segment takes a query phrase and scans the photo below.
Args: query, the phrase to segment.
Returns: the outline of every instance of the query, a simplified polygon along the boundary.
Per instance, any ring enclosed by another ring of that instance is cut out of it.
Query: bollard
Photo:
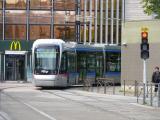
[[[146,94],[147,99],[148,97],[148,86],[149,82],[147,80],[147,82],[146,88],[147,86]]]
[[[145,82],[143,85],[143,104],[147,103],[146,102],[146,93],[145,86]]]
[[[152,93],[153,95],[152,86],[152,82],[151,85],[151,92],[150,101],[150,105],[152,106],[153,101],[153,97]]]
[[[160,107],[160,82],[158,85],[158,107]]]
[[[138,102],[139,93],[138,95],[139,92],[139,88],[137,83],[137,89],[138,87],[137,92],[137,104],[139,101]]]
[[[99,79],[97,82],[97,91],[99,94]]]
[[[1,101],[1,95],[2,89],[0,89],[0,112],[1,110],[1,103],[2,99]]]
[[[106,82],[104,82],[104,94],[106,94]]]
[[[135,85],[134,96],[138,95],[137,94],[137,81],[135,79]]]
[[[124,81],[124,97],[125,95],[125,79]]]
[[[115,82],[113,80],[113,95],[115,95]]]

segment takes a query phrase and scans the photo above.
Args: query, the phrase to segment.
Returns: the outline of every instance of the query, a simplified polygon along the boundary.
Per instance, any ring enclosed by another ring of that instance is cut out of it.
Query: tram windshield
[[[48,74],[46,75],[56,74],[57,72],[58,64],[59,48],[56,46],[52,47],[54,46],[50,47],[40,47],[35,50],[35,74]]]

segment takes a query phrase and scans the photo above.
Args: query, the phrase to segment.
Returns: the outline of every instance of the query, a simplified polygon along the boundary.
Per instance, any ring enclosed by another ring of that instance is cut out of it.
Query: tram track
[[[90,107],[90,108],[94,109],[98,110],[97,109],[101,111],[101,112],[105,112],[110,113],[116,115],[118,115],[126,119],[131,120],[137,120],[134,118],[132,118],[125,115],[112,110],[108,110],[99,106],[98,106],[91,104],[84,102],[86,101],[75,100],[71,98],[67,97],[64,96],[52,91],[42,90],[41,89],[42,94],[44,91],[44,93],[48,93],[64,99],[68,101],[73,101],[71,102],[77,103],[81,105]],[[76,96],[81,97],[79,96],[84,97],[97,101],[95,102],[104,102],[104,101],[96,99],[94,97],[82,95],[74,92],[69,91],[59,90],[58,92],[62,91],[63,92],[76,95]]]
[[[7,93],[3,92],[0,93],[8,97],[16,102],[25,106],[33,111],[38,113],[42,116],[48,118],[48,120],[57,120],[55,118],[44,112],[40,110],[32,105],[30,105],[30,104],[23,101],[19,99],[18,99],[11,95]],[[9,119],[4,119],[7,120]]]
[[[64,99],[62,100],[65,100],[76,103],[77,104],[85,106],[92,109],[93,110],[97,110],[103,112],[105,112],[112,115],[117,115],[122,116],[120,117],[130,120],[136,119],[127,116],[116,111],[112,110],[106,109],[104,107],[97,105],[88,103],[91,101],[92,102],[96,101],[95,102],[95,103],[106,102],[102,100],[99,100],[99,99],[95,97],[89,96],[74,92],[74,91],[57,90],[50,91],[46,90],[36,90],[41,93],[39,94],[47,93],[51,95],[53,95],[59,97]],[[43,116],[49,119],[50,120],[56,120],[55,118],[51,116],[37,108],[21,99],[16,97],[15,96],[5,92],[4,90],[3,94],[15,101],[19,103],[24,105],[33,111],[38,113]],[[81,101],[81,99],[88,100],[86,101]],[[69,96],[73,96],[73,98],[71,97]],[[82,97],[84,98],[81,98]],[[77,99],[74,99],[75,98]]]

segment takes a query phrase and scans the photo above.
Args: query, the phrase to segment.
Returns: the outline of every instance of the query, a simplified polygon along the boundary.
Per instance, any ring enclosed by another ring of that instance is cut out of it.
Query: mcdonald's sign
[[[19,50],[20,51],[21,50],[21,46],[20,41],[16,40],[17,41],[12,41],[10,45],[10,50]]]

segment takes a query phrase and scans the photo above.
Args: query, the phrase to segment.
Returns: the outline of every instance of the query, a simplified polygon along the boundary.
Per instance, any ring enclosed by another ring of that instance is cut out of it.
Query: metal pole
[[[145,92],[146,94],[145,89],[146,91],[145,86],[145,82],[143,85],[143,104],[145,104],[146,98]]]
[[[158,107],[160,107],[160,82],[158,85]]]
[[[1,1],[3,2],[3,22],[2,20],[3,24],[3,40],[5,40],[5,0]]]
[[[97,43],[97,30],[98,32],[97,27],[97,12],[98,2],[97,1],[99,0],[95,0],[95,32],[94,30],[95,37],[94,35],[95,39],[95,43]]]
[[[27,3],[27,15],[26,20],[27,22],[26,25],[27,23],[26,28],[26,39],[28,42],[29,38],[29,8],[30,0],[28,0]]]
[[[86,28],[87,30],[86,21],[86,16],[87,12],[86,14],[87,10],[87,0],[84,0],[84,44],[86,44]]]
[[[125,95],[125,79],[124,81],[124,97]]]
[[[90,15],[91,19],[90,17],[89,30],[89,43],[93,42],[92,41],[92,0],[90,0],[90,6],[89,11]]]
[[[108,0],[106,0],[106,12],[105,16],[106,14],[105,19],[105,43],[108,44]]]
[[[116,43],[118,46],[119,42],[119,0],[115,1],[117,2],[116,11],[117,15],[116,13]]]
[[[110,30],[111,34],[111,44],[113,44],[114,43],[113,38],[113,29],[114,25],[113,27],[114,23],[114,0],[111,0],[111,29],[110,27],[111,31]]]
[[[6,67],[5,66],[6,62],[5,59],[6,61],[5,57],[6,57],[4,53],[4,63],[3,61],[4,65],[4,67],[3,65],[4,69],[3,79],[5,82],[6,77],[5,75],[6,71],[5,73],[6,70]]]
[[[121,17],[123,23],[125,20],[125,0],[122,0],[122,19]]]
[[[102,45],[103,39],[103,0],[100,0],[100,42]]]
[[[146,76],[146,60],[144,58],[143,63],[143,80],[144,86],[145,92],[144,90],[145,93],[144,94],[146,95],[146,89],[147,91],[146,87],[147,83]]]
[[[53,16],[54,12],[53,7],[54,6],[53,2],[55,1],[52,0],[51,3],[52,1],[51,5],[52,3],[51,10],[51,38],[53,38],[53,28],[54,30],[53,26],[54,20],[53,18],[54,14]]]
[[[151,107],[152,105],[153,98],[151,97],[153,97],[152,94],[153,94],[152,89],[152,82],[151,85],[151,90],[150,103]]]
[[[80,18],[78,21],[76,18],[75,27],[76,34],[75,32],[76,36],[75,34],[76,42],[80,42],[81,40],[80,31],[81,25]],[[81,9],[80,4],[81,4],[81,0],[76,0],[76,7],[75,12],[76,10],[76,15],[80,16],[81,12],[80,13]]]

